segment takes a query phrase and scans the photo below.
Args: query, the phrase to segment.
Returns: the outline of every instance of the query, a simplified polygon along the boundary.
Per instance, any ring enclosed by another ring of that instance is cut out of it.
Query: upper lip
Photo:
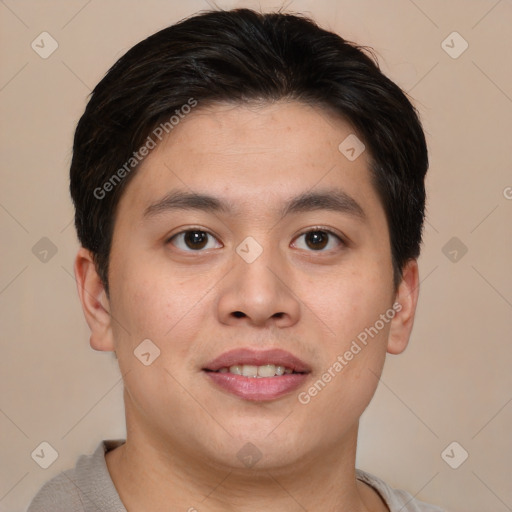
[[[298,373],[309,373],[311,370],[307,364],[292,354],[281,349],[258,350],[247,348],[235,349],[226,352],[209,362],[204,366],[204,370],[216,371],[222,368],[228,368],[234,365],[251,365],[260,366],[272,364],[289,368]]]

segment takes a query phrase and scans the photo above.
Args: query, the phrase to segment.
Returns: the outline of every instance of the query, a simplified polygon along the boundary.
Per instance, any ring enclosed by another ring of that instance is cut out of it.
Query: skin
[[[368,150],[351,163],[337,148],[354,129],[332,113],[299,103],[285,101],[267,105],[197,107],[144,161],[123,194],[117,210],[109,269],[110,292],[108,298],[88,251],[81,248],[74,263],[79,293],[91,334],[91,345],[95,350],[115,351],[124,377],[127,436],[126,444],[106,454],[107,466],[127,510],[274,511],[384,511],[388,509],[375,491],[354,478],[358,420],[375,392],[387,352],[397,354],[407,348],[418,295],[418,270],[416,260],[406,264],[398,290],[394,288],[389,233],[383,208],[370,180]],[[299,390],[270,402],[247,401],[216,388],[201,368],[225,351],[240,347],[285,349],[306,362],[313,369]],[[296,394],[309,388],[346,351],[356,337],[396,303],[400,302],[401,310],[307,405],[300,404]],[[318,209],[280,216],[284,203],[304,192],[342,190],[362,207],[364,218],[350,212]],[[144,219],[145,209],[166,194],[176,190],[212,195],[231,204],[231,212],[173,209]],[[188,250],[183,237],[169,238],[193,227],[213,234],[204,250]],[[132,353],[144,338],[152,340],[162,353],[150,366],[144,366]],[[255,262],[247,263],[234,250],[249,235],[264,249]],[[236,456],[239,450],[250,441],[263,455],[256,465],[247,469]],[[333,236],[321,251],[303,232],[322,228],[340,235],[345,243]]]

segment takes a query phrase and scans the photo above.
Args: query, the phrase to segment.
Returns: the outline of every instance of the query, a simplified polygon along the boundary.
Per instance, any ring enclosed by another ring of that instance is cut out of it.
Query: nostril
[[[246,316],[243,312],[239,311],[236,311],[231,314],[237,318],[241,318]]]
[[[279,319],[283,317],[284,315],[284,313],[282,312],[278,312],[273,315],[274,318]]]

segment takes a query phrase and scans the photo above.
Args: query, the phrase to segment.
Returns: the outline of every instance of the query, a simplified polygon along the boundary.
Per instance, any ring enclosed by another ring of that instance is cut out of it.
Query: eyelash
[[[334,238],[338,240],[340,246],[346,247],[347,243],[343,237],[329,229],[321,226],[315,226],[299,234],[293,239],[293,243],[301,237],[316,232],[327,234],[329,239]],[[165,243],[172,243],[177,237],[186,235],[187,233],[196,232],[205,233],[207,236],[212,237],[220,243],[217,239],[217,237],[207,230],[200,227],[192,227],[179,232],[171,236]],[[191,249],[179,249],[185,252],[205,252],[201,249],[197,250]],[[332,250],[316,250],[312,249],[307,252],[328,252]]]

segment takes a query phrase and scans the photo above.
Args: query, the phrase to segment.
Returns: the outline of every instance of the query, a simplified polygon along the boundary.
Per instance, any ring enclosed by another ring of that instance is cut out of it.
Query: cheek
[[[199,299],[201,289],[191,283],[179,279],[164,258],[156,258],[128,246],[126,250],[126,254],[132,254],[129,258],[112,257],[111,287],[115,302],[117,314],[126,318],[130,325],[141,334],[145,335],[150,333],[159,338],[163,337],[176,323]]]
[[[317,283],[317,289],[322,291],[312,294],[303,288],[302,295],[309,298],[305,301],[316,315],[328,329],[334,344],[341,350],[345,344],[375,324],[379,319],[381,314],[385,314],[392,304],[393,294],[391,272],[377,265],[368,265],[344,270],[336,275],[332,275],[325,278],[322,283]],[[387,331],[388,324],[385,329],[381,326],[379,330]]]
[[[133,258],[131,260],[118,263],[111,277],[111,303],[112,323],[118,356],[124,355],[124,361],[133,358],[133,352],[142,341],[149,339],[161,350],[160,362],[167,361],[171,364],[177,360],[184,357],[190,348],[190,341],[195,335],[199,325],[198,316],[201,310],[202,299],[205,293],[203,287],[188,281],[179,280],[163,267]]]
[[[322,391],[323,398],[318,401],[320,405],[325,399],[325,405],[345,411],[349,410],[355,413],[361,413],[373,395],[385,359],[390,322],[394,312],[388,313],[392,307],[392,290],[389,279],[381,279],[386,274],[377,266],[356,269],[337,283],[331,283],[323,297],[316,305],[316,311],[321,312],[324,324],[328,325],[332,335],[325,337],[325,356],[323,360],[323,373],[319,376],[322,381],[328,381],[328,390]]]
[[[185,380],[183,376],[188,370],[187,364],[194,351],[194,339],[198,336],[200,307],[193,307],[198,304],[199,298],[188,292],[188,287],[183,287],[167,278],[155,268],[138,269],[134,266],[123,270],[124,279],[119,279],[112,290],[113,318],[113,326],[119,367],[124,377],[125,387],[131,402],[146,417],[158,417],[163,414],[161,409],[168,411],[175,408],[182,398],[183,390],[179,384]]]
[[[390,320],[386,322],[380,319],[380,315],[386,313],[391,306],[384,293],[380,298],[370,293],[363,286],[354,288],[350,293],[338,294],[339,306],[326,312],[329,316],[326,320],[337,336],[326,337],[325,351],[320,371],[315,375],[310,385],[298,398],[305,408],[310,422],[315,422],[311,430],[321,429],[326,433],[325,438],[326,443],[339,436],[356,423],[375,393],[385,359]]]

